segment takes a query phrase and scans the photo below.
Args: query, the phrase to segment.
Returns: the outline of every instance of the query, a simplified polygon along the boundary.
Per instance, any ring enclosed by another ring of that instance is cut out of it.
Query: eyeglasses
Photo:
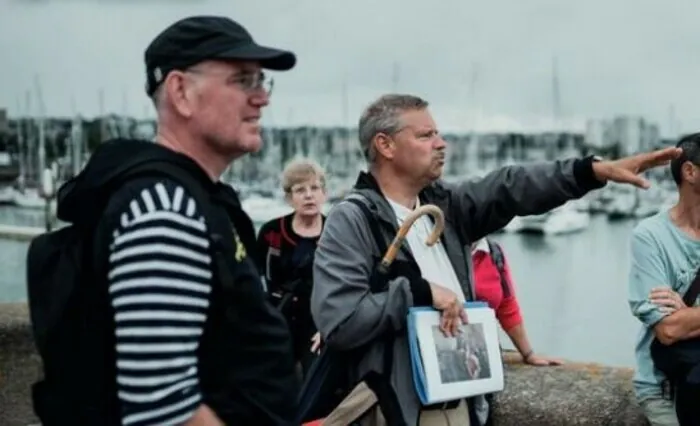
[[[231,83],[238,84],[244,91],[249,92],[260,90],[262,89],[269,96],[271,95],[274,84],[273,78],[267,76],[262,72],[257,73],[247,73],[233,77],[229,80]]]
[[[274,84],[274,80],[266,75],[262,72],[245,72],[228,76],[225,83],[237,85],[242,88],[245,92],[249,93],[263,90],[267,96],[271,95]],[[204,75],[221,75],[225,73],[210,72],[195,68],[190,68],[185,71],[186,72]]]
[[[295,195],[299,196],[301,195],[305,195],[307,191],[311,193],[312,194],[320,192],[323,189],[321,185],[312,185],[308,186],[296,186],[291,188],[290,192]]]

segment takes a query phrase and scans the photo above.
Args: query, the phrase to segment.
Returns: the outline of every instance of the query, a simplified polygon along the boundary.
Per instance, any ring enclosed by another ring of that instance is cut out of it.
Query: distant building
[[[473,135],[459,135],[450,133],[442,135],[447,144],[446,154],[447,164],[445,168],[445,173],[457,175],[464,173],[469,170],[469,161],[476,161],[476,153],[474,149],[479,140]]]
[[[587,120],[584,136],[584,142],[587,146],[600,149],[604,148],[608,148],[616,144],[617,142],[612,135],[612,126],[610,120]]]
[[[9,132],[9,123],[8,119],[7,110],[4,108],[0,108],[0,133],[5,133]]]
[[[642,117],[626,116],[618,116],[611,119],[593,119],[587,121],[584,137],[584,144],[590,148],[605,149],[617,146],[621,155],[627,155],[649,150],[659,146],[660,142],[660,134],[658,125],[649,122]]]

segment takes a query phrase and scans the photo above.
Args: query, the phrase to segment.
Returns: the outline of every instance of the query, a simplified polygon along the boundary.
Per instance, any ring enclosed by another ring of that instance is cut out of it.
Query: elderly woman
[[[282,184],[286,200],[293,209],[292,213],[272,220],[264,224],[259,231],[257,261],[259,270],[264,276],[271,301],[278,307],[287,319],[293,336],[295,357],[305,375],[314,358],[314,354],[320,343],[310,311],[309,302],[312,286],[312,269],[314,254],[325,220],[321,209],[326,200],[325,181],[325,173],[317,163],[308,159],[299,159],[292,162],[286,166],[282,174]]]
[[[472,259],[475,283],[476,299],[486,302],[495,312],[501,326],[522,356],[525,363],[537,366],[561,365],[561,360],[551,359],[537,355],[531,345],[527,336],[518,302],[515,294],[512,276],[501,247],[487,238],[483,238],[472,245]]]

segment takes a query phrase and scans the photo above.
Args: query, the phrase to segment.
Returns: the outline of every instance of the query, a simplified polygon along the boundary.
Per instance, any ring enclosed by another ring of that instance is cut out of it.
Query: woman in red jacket
[[[561,365],[562,361],[537,355],[530,344],[525,329],[519,305],[515,293],[511,273],[502,250],[495,242],[489,241],[486,237],[472,244],[472,258],[475,283],[476,299],[487,303],[493,309],[500,324],[522,356],[525,363],[538,366]],[[502,269],[499,273],[498,266],[500,256]]]

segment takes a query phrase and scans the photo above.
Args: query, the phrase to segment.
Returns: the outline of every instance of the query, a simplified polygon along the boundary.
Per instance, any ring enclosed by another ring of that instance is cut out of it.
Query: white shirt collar
[[[402,222],[412,211],[412,210],[390,199],[385,197],[393,209],[398,218]],[[420,201],[417,197],[415,209],[420,206]]]

